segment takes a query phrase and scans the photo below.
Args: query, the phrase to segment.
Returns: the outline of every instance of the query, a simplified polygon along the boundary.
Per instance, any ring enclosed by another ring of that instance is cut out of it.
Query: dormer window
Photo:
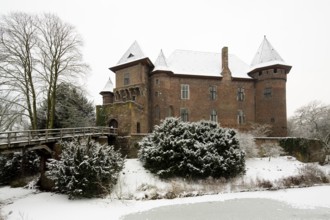
[[[134,54],[130,53],[127,58],[135,57],[134,56]]]

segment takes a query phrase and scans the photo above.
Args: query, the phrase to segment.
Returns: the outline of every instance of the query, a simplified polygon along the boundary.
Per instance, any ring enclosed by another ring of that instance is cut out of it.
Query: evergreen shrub
[[[229,178],[234,177],[245,172],[245,154],[240,148],[236,133],[233,129],[228,129],[220,127],[218,123],[208,121],[192,122],[194,123],[183,122],[179,119],[175,118],[166,118],[161,125],[155,127],[154,131],[140,142],[139,158],[142,162],[144,167],[162,178],[179,177],[190,178],[195,179],[211,177],[216,178]]]
[[[69,195],[70,199],[83,197],[87,198],[96,197],[101,197],[109,193],[118,180],[119,172],[123,169],[124,163],[124,158],[122,158],[120,153],[114,150],[113,146],[101,145],[93,141],[89,140],[82,143],[75,139],[74,141],[61,143],[62,147],[62,152],[59,160],[51,159],[47,164],[49,171],[47,171],[47,176],[54,180],[55,184],[55,191]]]
[[[20,152],[17,152],[4,155],[0,155],[0,185],[3,185],[10,184],[12,181],[17,180],[25,176],[30,176],[38,173],[39,171],[40,164],[40,160],[38,156],[35,152],[31,151],[27,151],[24,155]],[[24,159],[24,164],[23,161],[23,157]]]

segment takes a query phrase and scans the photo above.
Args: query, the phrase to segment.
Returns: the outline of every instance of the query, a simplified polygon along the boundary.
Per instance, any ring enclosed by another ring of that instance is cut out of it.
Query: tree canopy
[[[38,118],[37,109],[41,102],[46,102],[46,128],[54,128],[56,105],[56,97],[58,86],[63,82],[71,82],[88,72],[88,65],[84,63],[82,56],[81,49],[83,44],[80,36],[72,25],[63,21],[57,16],[53,14],[47,14],[37,15],[19,12],[15,12],[1,17],[0,23],[0,87],[3,92],[0,96],[1,103],[20,111],[22,116],[26,116],[29,120],[31,129],[36,129]]]
[[[313,138],[324,139],[330,132],[330,105],[327,105],[318,101],[312,101],[306,105],[301,107],[295,111],[294,115],[289,119],[289,132],[290,136],[302,137],[307,138]]]
[[[91,126],[95,125],[95,115],[94,106],[92,102],[88,100],[81,89],[71,84],[67,83],[62,83],[58,85],[57,92],[55,96],[56,100],[55,114],[54,121],[54,128],[82,127]],[[45,100],[42,105],[40,109],[38,109],[38,127],[43,129],[47,127],[47,100]]]

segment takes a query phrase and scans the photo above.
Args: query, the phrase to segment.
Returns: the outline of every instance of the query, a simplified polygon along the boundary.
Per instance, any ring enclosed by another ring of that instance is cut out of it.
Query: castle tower
[[[136,40],[124,54],[116,65],[109,69],[114,72],[116,76],[116,87],[113,92],[115,98],[113,107],[109,115],[109,120],[116,120],[118,124],[118,131],[123,134],[146,133],[150,132],[149,123],[149,80],[149,73],[154,66],[148,57],[145,56]]]
[[[105,105],[110,104],[114,102],[114,95],[113,91],[114,87],[112,82],[110,78],[109,79],[106,84],[102,91],[101,90],[100,95],[102,95],[103,101],[103,105]]]
[[[251,64],[251,67],[247,74],[256,80],[255,87],[255,122],[261,124],[268,124],[272,126],[272,131],[271,136],[275,136],[282,137],[287,135],[287,124],[286,101],[286,86],[287,74],[291,71],[291,66],[287,65],[265,36]]]

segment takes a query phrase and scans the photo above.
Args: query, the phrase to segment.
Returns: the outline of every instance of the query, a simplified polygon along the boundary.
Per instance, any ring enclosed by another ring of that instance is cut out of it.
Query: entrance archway
[[[109,123],[109,127],[112,128],[118,128],[118,121],[114,119],[111,119]]]

